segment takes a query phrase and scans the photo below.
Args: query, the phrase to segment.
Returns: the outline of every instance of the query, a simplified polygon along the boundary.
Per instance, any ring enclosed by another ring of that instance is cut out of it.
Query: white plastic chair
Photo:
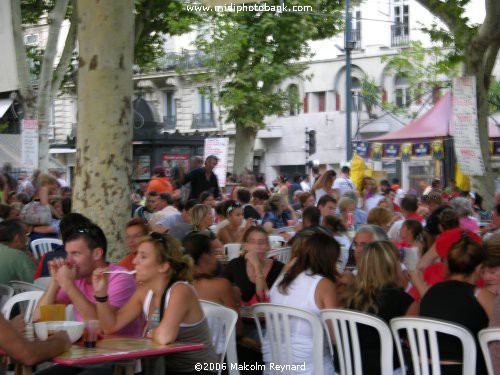
[[[45,288],[43,288],[34,284],[29,283],[27,282],[15,280],[16,281],[10,281],[9,284],[11,285],[15,292],[15,294],[32,291],[45,291]]]
[[[224,245],[224,251],[229,261],[240,256],[241,250],[241,244],[239,243],[228,243]]]
[[[489,375],[495,375],[493,366],[492,361],[489,345],[491,342],[498,341],[497,345],[500,345],[500,328],[487,328],[479,331],[478,336],[480,345],[486,364],[487,370]]]
[[[42,239],[37,239],[32,241],[30,244],[30,248],[32,252],[35,259],[39,259],[40,258],[45,254],[49,252],[53,251],[53,249],[52,245],[63,245],[63,241],[59,239],[53,238],[40,238]]]
[[[282,305],[267,303],[260,303],[252,306],[255,320],[261,342],[268,340],[271,360],[274,364],[283,366],[290,365],[295,363],[292,353],[292,346],[290,333],[291,329],[291,324],[294,319],[300,319],[308,323],[312,330],[313,341],[311,347],[315,349],[312,351],[314,375],[324,375],[323,356],[324,358],[323,343],[324,335],[320,319],[312,313],[304,310]],[[294,374],[294,371],[288,370],[286,366],[283,372],[277,369],[273,372],[276,374]],[[263,336],[260,318],[263,315],[265,319],[265,327],[266,333],[265,337]]]
[[[10,286],[2,284],[0,284],[0,308],[2,308],[8,299],[9,300],[14,294],[14,289]]]
[[[285,264],[287,264],[289,261],[291,257],[291,248],[281,248],[283,249],[279,249],[268,251],[266,255],[267,258],[274,258],[279,261]]]
[[[408,343],[410,348],[413,371],[415,375],[429,375],[429,365],[431,366],[433,375],[437,375],[441,374],[439,348],[437,335],[440,333],[450,335],[457,338],[461,341],[463,353],[462,358],[462,373],[465,375],[474,374],[476,371],[476,347],[473,336],[465,327],[446,321],[435,319],[416,317],[401,317],[390,320],[391,329],[396,342],[396,346],[401,366],[402,375],[406,374],[402,343],[404,338]],[[401,335],[399,331],[404,331],[406,335]]]
[[[2,313],[5,319],[9,320],[13,307],[18,303],[26,303],[27,306],[20,310],[23,311],[24,309],[24,316],[25,322],[32,322],[33,313],[39,301],[44,293],[41,291],[31,291],[17,294],[10,298],[5,304],[2,308]]]
[[[35,280],[34,281],[34,285],[43,289],[46,290],[49,286],[52,280],[52,277],[48,276],[49,277],[40,277]]]
[[[329,340],[330,352],[333,353],[331,332],[330,327],[333,326],[333,331],[335,338],[340,367],[340,375],[352,375],[350,374],[362,375],[362,370],[361,347],[358,332],[358,324],[365,325],[376,329],[379,335],[381,344],[380,357],[380,373],[384,375],[393,375],[393,338],[389,327],[385,321],[373,315],[345,309],[327,309],[321,311],[321,319]]]
[[[209,327],[212,334],[213,345],[216,351],[220,356],[220,364],[222,365],[226,356],[227,354],[228,373],[231,375],[239,375],[239,371],[231,368],[231,363],[238,363],[236,349],[236,339],[235,328],[238,317],[237,312],[229,308],[213,302],[204,300],[200,300],[200,304],[209,323]],[[218,373],[220,375],[223,367],[221,366]]]
[[[74,310],[74,306],[73,304],[69,304],[66,306],[65,313],[65,320],[68,321],[76,321]]]
[[[281,236],[277,235],[269,235],[268,238],[271,248],[281,247],[284,243],[286,243],[285,239]],[[279,246],[278,244],[279,242]]]

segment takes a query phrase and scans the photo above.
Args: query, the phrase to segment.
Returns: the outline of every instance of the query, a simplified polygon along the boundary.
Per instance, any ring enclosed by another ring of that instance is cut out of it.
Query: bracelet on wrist
[[[107,295],[105,296],[95,296],[94,294],[94,297],[97,303],[98,302],[103,303],[108,301],[108,297]]]
[[[265,275],[264,274],[260,274],[255,277],[257,278],[265,278]]]

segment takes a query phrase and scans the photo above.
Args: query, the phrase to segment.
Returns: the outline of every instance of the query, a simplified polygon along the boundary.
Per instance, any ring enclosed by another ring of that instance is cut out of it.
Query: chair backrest
[[[37,239],[32,241],[30,244],[30,248],[32,252],[35,259],[39,259],[40,258],[45,254],[51,251],[53,251],[53,246],[51,245],[63,245],[63,243],[60,239],[52,238],[40,238],[42,239]]]
[[[478,333],[479,343],[485,359],[487,370],[489,375],[495,375],[492,360],[491,354],[495,350],[500,351],[500,328],[488,328],[482,330]],[[489,344],[495,341],[499,341],[495,344],[496,348],[492,348],[490,353]]]
[[[24,316],[25,322],[32,322],[33,314],[36,307],[44,292],[40,291],[31,291],[17,294],[10,298],[5,304],[2,308],[2,313],[4,317],[8,320],[11,314],[12,308],[18,303],[26,302],[27,305],[24,310]]]
[[[327,309],[321,311],[321,318],[325,330],[329,339],[330,351],[334,353],[331,346],[334,338],[330,336],[334,334],[340,367],[340,375],[352,375],[350,374],[362,375],[362,363],[360,342],[358,334],[358,324],[369,326],[377,330],[380,340],[381,345],[380,356],[380,373],[384,375],[393,374],[393,338],[389,327],[387,323],[381,319],[373,315],[355,311],[343,309]],[[333,325],[333,333],[331,330]]]
[[[224,363],[224,360],[227,352],[227,362],[229,366],[228,373],[234,375],[239,374],[239,370],[231,371],[231,363],[237,363],[235,329],[238,316],[237,312],[231,309],[216,303],[204,300],[200,300],[201,306],[207,319],[212,336],[212,342],[216,351],[220,356],[220,364]],[[220,374],[222,370],[222,365],[219,368],[218,374]]]
[[[279,261],[285,264],[289,262],[291,255],[291,248],[287,247],[289,248],[285,248],[268,251],[266,255],[267,258],[274,258]]]
[[[20,281],[14,280],[16,281],[10,281],[9,283],[12,287],[14,290],[15,294],[32,291],[45,291],[45,288],[43,288],[34,284],[28,283],[29,282]]]
[[[73,304],[69,304],[66,306],[65,313],[65,320],[68,321],[76,321],[74,310],[74,306]]]
[[[319,375],[324,375],[324,369],[323,363],[324,351],[323,341],[324,337],[320,319],[311,312],[300,309],[282,305],[267,303],[260,303],[252,306],[255,320],[261,342],[265,340],[269,343],[270,356],[273,363],[284,367],[275,366],[275,374],[294,374],[295,372],[289,369],[291,364],[295,363],[292,351],[291,324],[291,320],[296,319],[300,319],[305,321],[311,326],[313,339],[312,348],[316,348],[312,351],[313,360],[314,374]],[[260,318],[263,316],[265,320],[265,327],[266,333],[264,338]]]
[[[271,248],[274,248],[282,246],[286,241],[285,240],[282,236],[276,235],[269,235],[268,238]]]
[[[52,280],[52,277],[48,276],[46,277],[40,277],[35,280],[33,284],[38,287],[42,288],[45,290],[48,288]]]
[[[224,244],[224,251],[229,261],[240,256],[241,250],[241,244],[239,243],[226,243],[228,244]]]
[[[432,369],[432,374],[440,374],[440,360],[438,340],[437,335],[440,333],[454,336],[460,340],[463,352],[462,359],[462,363],[463,375],[476,373],[476,347],[473,336],[466,328],[456,324],[442,320],[418,317],[400,317],[392,319],[390,323],[394,338],[395,338],[397,351],[401,366],[402,373],[405,374],[405,359],[403,355],[403,349],[402,345],[403,339],[408,342],[410,349],[413,372],[416,375],[425,375],[429,374],[429,365]]]
[[[14,294],[14,289],[10,286],[2,284],[0,284],[0,308],[2,308],[8,299],[9,300]]]

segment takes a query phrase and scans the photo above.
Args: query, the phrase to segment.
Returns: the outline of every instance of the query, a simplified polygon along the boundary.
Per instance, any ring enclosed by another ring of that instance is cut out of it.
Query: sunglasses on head
[[[228,207],[226,211],[226,214],[229,215],[234,209],[242,207],[241,206],[241,204],[237,202],[232,204],[230,204],[232,205]]]

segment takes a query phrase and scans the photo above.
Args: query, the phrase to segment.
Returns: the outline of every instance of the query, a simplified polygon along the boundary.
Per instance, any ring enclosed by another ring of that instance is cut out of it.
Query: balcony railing
[[[391,25],[391,46],[394,47],[407,46],[409,43],[409,26],[406,24],[399,24],[395,25]]]
[[[203,61],[204,55],[198,51],[191,51],[183,53],[168,53],[156,60],[152,67],[141,68],[135,65],[133,68],[133,74],[139,74],[161,72],[166,72],[179,70],[188,70],[201,68],[204,66]]]
[[[176,125],[176,117],[175,115],[172,115],[168,116],[163,116],[163,121],[164,129],[175,129]]]
[[[211,111],[210,113],[205,113],[193,114],[193,119],[192,128],[196,129],[201,128],[208,128],[215,127],[215,122],[214,115]]]

